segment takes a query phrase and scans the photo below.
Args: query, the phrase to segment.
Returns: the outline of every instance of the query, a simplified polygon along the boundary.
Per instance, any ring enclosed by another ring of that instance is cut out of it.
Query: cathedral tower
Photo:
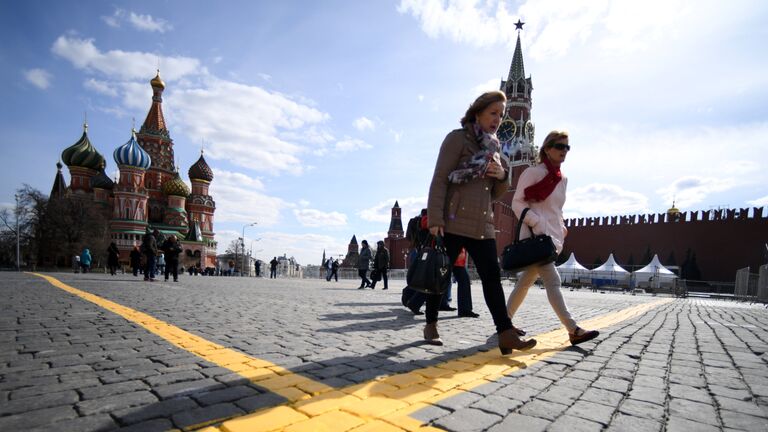
[[[104,160],[103,156],[97,151],[91,143],[87,135],[88,125],[83,123],[83,133],[80,139],[74,144],[63,151],[61,155],[61,159],[68,167],[71,175],[70,184],[70,190],[76,194],[83,194],[91,192],[91,178],[95,176],[99,171]]]
[[[201,150],[201,155],[197,162],[190,167],[188,173],[192,186],[191,193],[186,203],[186,209],[188,214],[189,220],[190,233],[197,235],[199,226],[199,233],[202,238],[199,238],[195,241],[202,241],[205,247],[202,253],[201,261],[203,266],[215,267],[216,242],[214,241],[213,220],[215,209],[215,203],[213,199],[209,194],[209,187],[214,177],[211,169],[205,160]],[[187,239],[192,238],[188,234]]]
[[[118,166],[120,173],[118,184],[114,186],[113,191],[114,197],[112,219],[110,225],[110,231],[121,252],[127,255],[131,248],[140,241],[147,228],[147,192],[143,182],[146,171],[151,165],[151,156],[137,143],[135,130],[132,130],[130,139],[124,144],[116,149],[113,154],[114,159]]]

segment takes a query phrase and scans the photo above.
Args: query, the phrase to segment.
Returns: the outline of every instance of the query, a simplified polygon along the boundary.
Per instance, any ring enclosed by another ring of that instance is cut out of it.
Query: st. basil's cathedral
[[[202,155],[188,170],[191,188],[183,181],[175,162],[173,144],[162,110],[162,94],[166,87],[158,72],[150,82],[153,93],[151,107],[139,131],[131,130],[130,139],[113,151],[113,158],[119,169],[119,178],[116,183],[105,173],[106,161],[89,140],[87,123],[83,125],[83,134],[77,142],[62,152],[61,161],[68,166],[71,178],[68,188],[61,172],[62,164],[57,162],[58,170],[50,198],[80,199],[90,201],[109,212],[108,231],[110,240],[116,243],[120,251],[120,262],[127,262],[130,251],[141,242],[143,235],[156,229],[165,237],[175,234],[184,250],[179,262],[185,267],[198,265],[203,268],[216,266],[216,243],[213,230],[215,203],[208,191],[214,174]]]

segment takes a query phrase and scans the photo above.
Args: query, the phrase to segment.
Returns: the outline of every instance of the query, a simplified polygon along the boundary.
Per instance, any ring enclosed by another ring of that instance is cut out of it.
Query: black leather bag
[[[377,269],[373,269],[371,272],[370,276],[370,280],[373,281],[377,282],[381,280],[382,279],[381,274],[381,272]]]
[[[450,285],[451,281],[451,270],[452,264],[442,244],[442,237],[437,237],[433,245],[429,244],[421,246],[415,259],[411,264],[407,273],[407,278],[408,288],[423,293],[435,295],[440,295],[444,293]]]
[[[502,253],[502,269],[509,271],[519,271],[529,266],[536,264],[545,264],[555,261],[557,257],[556,249],[551,237],[543,234],[534,236],[531,230],[532,237],[520,241],[520,233],[526,213],[531,209],[527,208],[523,210],[517,225],[515,239],[513,243],[506,246]]]

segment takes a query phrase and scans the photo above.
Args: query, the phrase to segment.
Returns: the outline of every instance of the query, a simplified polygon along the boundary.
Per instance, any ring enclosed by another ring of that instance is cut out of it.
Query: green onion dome
[[[87,135],[87,124],[83,124],[83,133],[80,139],[74,144],[63,151],[61,157],[62,161],[69,167],[80,167],[98,170],[104,161],[103,157],[94,147],[91,143]]]
[[[175,176],[172,180],[165,182],[162,187],[163,194],[170,196],[170,195],[184,197],[188,197],[190,193],[190,189],[187,185],[182,179],[178,171],[176,171]]]
[[[146,170],[151,166],[151,156],[137,143],[135,130],[132,130],[131,138],[124,144],[116,149],[113,154],[114,159],[119,166],[126,166],[138,168]]]
[[[91,188],[98,188],[108,190],[112,190],[115,184],[111,178],[106,174],[105,170],[105,166],[103,163],[100,168],[100,172],[96,175],[90,179]]]
[[[205,160],[201,151],[201,155],[197,162],[191,166],[188,172],[189,178],[192,180],[203,180],[209,182],[213,181],[213,173],[211,169]]]

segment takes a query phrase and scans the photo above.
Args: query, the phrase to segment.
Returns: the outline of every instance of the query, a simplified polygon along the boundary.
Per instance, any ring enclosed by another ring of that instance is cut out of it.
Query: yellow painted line
[[[445,399],[497,380],[504,376],[554,355],[570,346],[565,330],[558,330],[535,336],[538,342],[535,350],[502,356],[494,349],[421,369],[385,377],[340,389],[335,389],[289,371],[272,363],[252,357],[206,340],[148,315],[67,285],[50,276],[33,273],[55,286],[91,302],[134,322],[171,343],[206,360],[231,370],[249,379],[258,385],[286,398],[288,402],[282,405],[268,408],[230,420],[218,419],[197,426],[204,432],[284,431],[288,432],[343,431],[363,432],[374,431],[439,431],[411,417],[413,413]],[[643,314],[672,300],[665,299],[639,305],[581,322],[583,328],[602,329]],[[218,422],[219,426],[206,426]]]
[[[500,356],[496,350],[478,353],[422,369],[395,375],[329,392],[304,400],[266,409],[221,423],[218,427],[207,428],[206,432],[255,432],[284,431],[288,432],[333,431],[367,432],[372,431],[440,431],[440,429],[428,426],[410,416],[416,412],[440,401],[497,380],[506,375],[559,353],[570,346],[566,330],[558,330],[535,336],[538,342],[536,349],[526,352],[516,352],[508,356]],[[584,328],[602,329],[643,314],[672,300],[665,299],[635,306],[603,316],[587,320],[580,323]],[[361,419],[363,424],[352,425]]]
[[[44,279],[54,286],[99,306],[137,324],[174,345],[192,353],[207,361],[237,373],[265,389],[284,397],[289,401],[294,402],[333,390],[333,388],[292,372],[282,367],[267,361],[252,357],[242,353],[212,342],[151,316],[87,292],[74,288],[50,276],[36,273],[30,273]]]

